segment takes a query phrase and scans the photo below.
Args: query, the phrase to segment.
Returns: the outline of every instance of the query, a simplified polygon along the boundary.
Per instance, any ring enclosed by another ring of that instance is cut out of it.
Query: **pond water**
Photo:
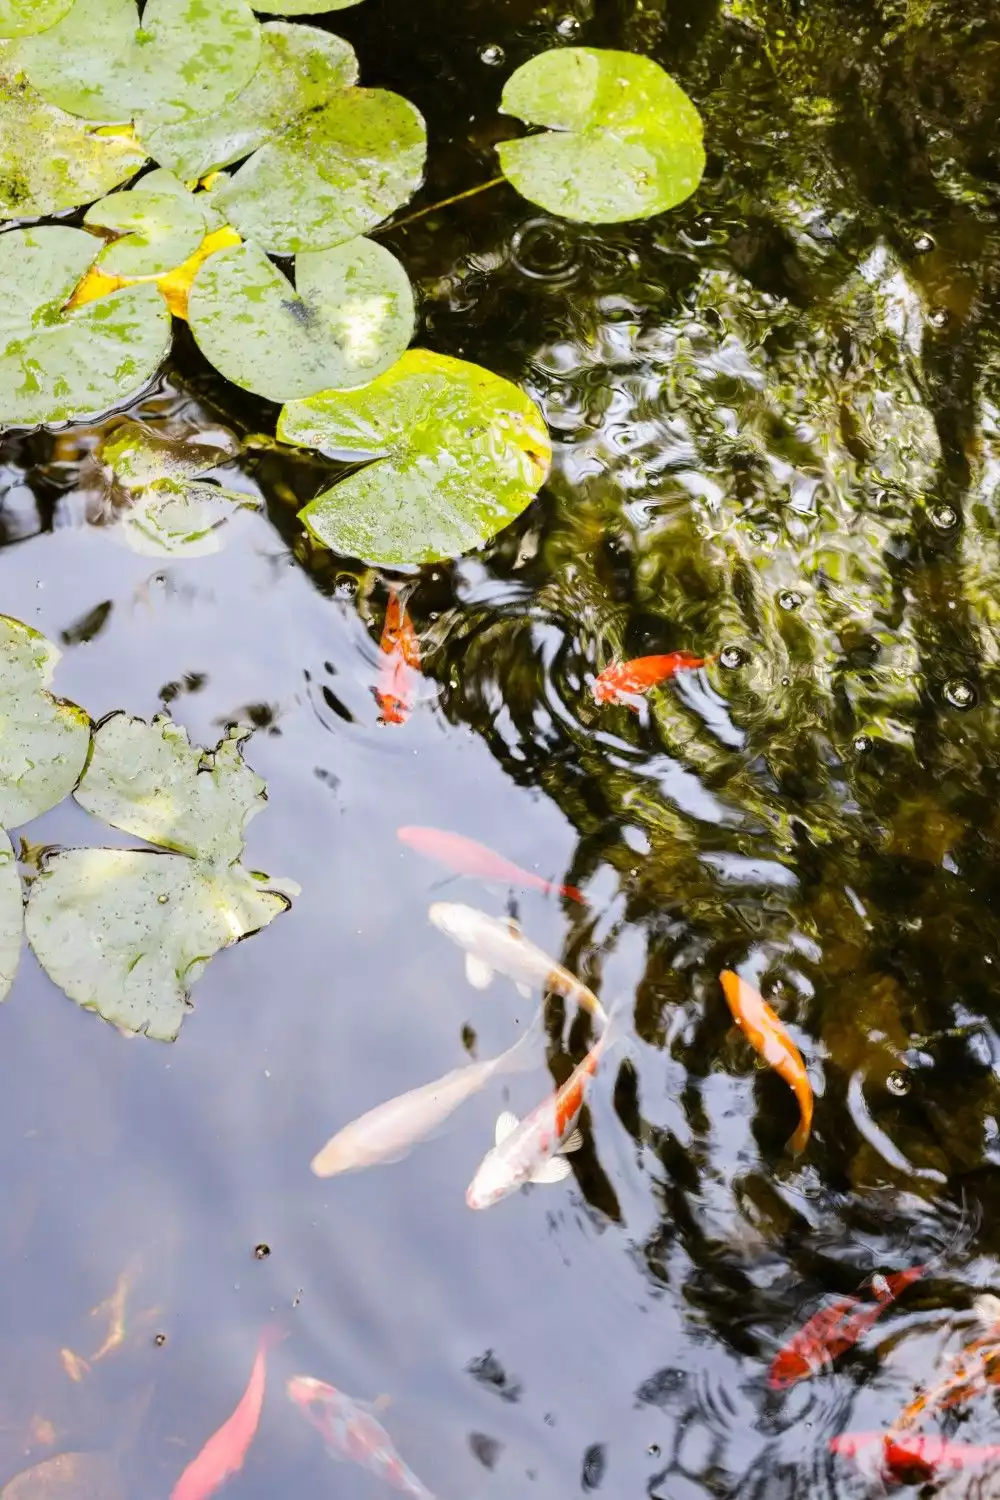
[[[305,1371],[361,1399],[392,1398],[380,1418],[406,1462],[440,1500],[525,1496],[788,1497],[876,1493],[880,1485],[828,1447],[836,1433],[883,1429],[956,1344],[977,1294],[1000,1289],[1000,1060],[998,854],[1000,627],[999,22],[984,0],[622,0],[560,4],[370,1],[320,20],[356,45],[368,84],[397,88],[426,113],[432,146],[422,207],[495,176],[494,142],[519,128],[495,113],[503,77],[532,54],[567,41],[647,52],[677,76],[705,116],[709,171],[691,201],[651,222],[600,229],[557,223],[501,185],[385,234],[420,295],[420,344],[478,362],[524,385],[545,412],[556,457],[544,492],[486,551],[411,575],[408,606],[423,643],[423,677],[408,721],[381,726],[372,692],[389,579],[308,543],[294,513],[323,486],[327,464],[255,448],[219,476],[265,504],[231,520],[218,555],[157,563],[85,520],[86,459],[108,423],[4,440],[1,606],[63,649],[54,687],[92,713],[168,711],[208,746],[236,720],[257,726],[245,750],[270,799],[248,834],[247,863],[302,885],[290,913],[209,965],[176,1045],[128,1039],[66,1001],[27,950],[0,1024],[4,1358],[0,1365],[0,1478],[62,1451],[112,1453],[129,1496],[162,1497],[243,1391],[261,1329],[277,1317],[289,1336],[273,1353],[261,1431],[233,1493],[388,1494],[359,1466],[334,1466],[282,1391],[287,1376]],[[587,1050],[590,1019],[555,1002],[536,1070],[496,1081],[402,1163],[322,1182],[309,1160],[335,1129],[382,1099],[511,1044],[534,1014],[508,981],[469,988],[459,953],[426,919],[435,898],[505,913],[609,1001],[623,996],[629,1041],[594,1081],[571,1179],[472,1214],[463,1196],[502,1107],[528,1110]],[[930,1266],[833,1370],[778,1392],[766,1380],[775,1352],[824,1301],[921,1262]],[[273,432],[275,410],[220,383],[182,330],[163,381],[130,412],[168,431],[225,425],[241,435]],[[797,1160],[784,1149],[797,1117],[791,1093],[734,1031],[717,975],[735,967],[767,993],[803,1051],[818,1098],[813,1139]],[[455,879],[396,840],[405,823],[457,830],[586,895],[587,905]],[[717,658],[630,708],[593,703],[592,676],[612,659],[677,649]],[[127,844],[68,801],[24,830],[31,845]],[[76,1381],[59,1350],[91,1356],[108,1332],[103,1302],[126,1272],[125,1341]],[[986,1444],[997,1427],[990,1396],[930,1429]],[[954,1493],[1000,1494],[1000,1480],[958,1474]]]

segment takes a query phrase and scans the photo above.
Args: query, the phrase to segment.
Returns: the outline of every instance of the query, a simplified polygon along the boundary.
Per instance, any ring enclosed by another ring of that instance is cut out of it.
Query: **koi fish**
[[[440,902],[430,905],[429,916],[432,923],[466,951],[465,967],[467,979],[475,988],[486,988],[497,971],[513,979],[521,995],[529,996],[533,987],[540,988],[543,993],[556,993],[590,1011],[605,1026],[607,1015],[594,993],[568,970],[526,939],[514,921],[500,921],[478,910],[461,904]]]
[[[938,1470],[957,1471],[977,1466],[1000,1458],[1000,1445],[977,1445],[953,1442],[939,1436],[914,1434],[899,1438],[884,1432],[843,1433],[828,1440],[830,1450],[842,1456],[856,1459],[880,1444],[885,1471],[894,1478],[904,1477],[924,1482],[934,1478]]]
[[[537,1022],[509,1049],[501,1055],[453,1070],[437,1080],[398,1096],[376,1107],[344,1127],[316,1154],[311,1163],[313,1174],[324,1178],[378,1164],[401,1160],[413,1145],[422,1140],[445,1121],[467,1099],[483,1088],[495,1074],[531,1065],[530,1054],[524,1050],[537,1031]]]
[[[347,1396],[334,1387],[311,1376],[297,1375],[287,1382],[287,1394],[321,1435],[331,1458],[346,1459],[359,1464],[415,1500],[433,1500],[431,1493],[399,1457],[388,1434],[374,1416],[372,1407]]]
[[[566,1155],[579,1149],[584,1140],[576,1126],[590,1080],[595,1074],[612,1032],[611,1018],[596,1043],[562,1086],[539,1105],[522,1122],[511,1112],[502,1113],[496,1123],[494,1147],[484,1157],[466,1193],[467,1206],[475,1210],[486,1209],[529,1182],[539,1184],[556,1183],[565,1179],[571,1171]]]
[[[651,655],[609,665],[596,678],[593,687],[594,698],[598,704],[618,703],[631,696],[642,695],[658,684],[670,679],[679,671],[699,668],[712,658],[701,658],[685,650],[667,654]]]
[[[787,1145],[796,1156],[804,1149],[809,1137],[813,1114],[813,1094],[802,1057],[782,1023],[758,991],[732,971],[721,972],[720,980],[727,1002],[738,1027],[743,1031],[751,1045],[792,1089],[800,1107],[800,1123]]]
[[[408,613],[397,592],[392,591],[387,605],[380,645],[381,659],[378,685],[375,695],[381,711],[380,722],[387,724],[403,724],[408,717],[412,703],[413,677],[420,669],[421,661],[418,637]]]
[[[965,1346],[953,1359],[951,1369],[939,1382],[917,1396],[899,1413],[890,1430],[892,1436],[909,1428],[929,1412],[945,1410],[965,1403],[984,1393],[991,1383],[995,1383],[1000,1372],[1000,1329],[997,1325],[997,1298],[987,1295],[976,1300],[975,1309],[988,1330]]]
[[[839,1298],[816,1312],[778,1352],[769,1370],[768,1383],[772,1389],[784,1389],[827,1368],[860,1339],[904,1289],[925,1274],[928,1268],[922,1265],[885,1276],[877,1274],[871,1278],[870,1288],[875,1301],[869,1302],[856,1295]]]
[[[171,1494],[171,1500],[204,1500],[218,1490],[230,1477],[241,1469],[258,1427],[265,1391],[267,1353],[271,1347],[285,1337],[285,1330],[273,1326],[264,1330],[259,1342],[248,1384],[236,1408],[182,1473]]]
[[[458,873],[489,881],[542,891],[547,894],[555,891],[581,904],[586,904],[584,897],[576,886],[556,884],[521,868],[483,845],[461,835],[429,827],[405,826],[397,829],[397,837],[405,844],[447,865]]]

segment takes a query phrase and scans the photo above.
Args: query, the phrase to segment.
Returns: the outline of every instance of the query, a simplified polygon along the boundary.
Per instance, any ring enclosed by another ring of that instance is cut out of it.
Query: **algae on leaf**
[[[326,450],[341,458],[374,460],[310,502],[299,515],[316,539],[340,553],[388,566],[428,562],[456,556],[482,545],[523,511],[543,483],[552,455],[545,423],[533,401],[515,385],[474,364],[418,349],[409,351],[383,376],[356,391],[332,391],[284,406],[278,424],[279,440]]]
[[[0,38],[7,38],[37,33],[53,25],[67,13],[73,4],[73,0],[0,0]]]
[[[196,251],[204,236],[206,228],[205,216],[194,195],[151,191],[140,185],[137,189],[113,194],[92,206],[83,217],[87,226],[111,230],[117,237],[101,252],[98,267],[108,276],[133,278],[158,275],[179,266]]]
[[[0,828],[17,827],[56,805],[74,788],[84,767],[90,741],[91,727],[88,715],[77,705],[54,697],[48,690],[60,652],[44,636],[15,619],[0,615]]]
[[[503,173],[522,195],[553,213],[578,222],[607,223],[645,218],[675,206],[693,193],[704,171],[703,127],[697,108],[674,80],[651,59],[630,53],[581,47],[553,49],[530,60],[515,71],[504,88],[500,111],[546,128],[545,132],[501,143],[497,148]]]
[[[200,269],[190,293],[189,314],[192,332],[203,353],[224,376],[238,386],[277,402],[306,397],[327,389],[358,386],[378,376],[400,357],[412,336],[415,316],[412,292],[405,271],[389,250],[361,237],[326,251],[299,254],[295,267],[297,290],[259,248],[249,243],[214,256]]]
[[[347,8],[361,2],[359,0],[269,0],[269,3],[258,3],[255,7],[260,11],[271,14],[295,15],[316,14]]]

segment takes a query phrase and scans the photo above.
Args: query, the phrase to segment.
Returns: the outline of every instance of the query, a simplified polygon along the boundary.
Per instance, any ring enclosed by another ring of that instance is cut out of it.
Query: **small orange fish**
[[[670,679],[679,671],[699,668],[712,658],[701,658],[685,650],[667,654],[653,655],[611,664],[598,675],[593,686],[594,698],[598,704],[621,702],[631,696],[642,695],[658,684]],[[636,705],[630,704],[636,710]]]
[[[738,1027],[743,1031],[751,1045],[792,1089],[800,1107],[800,1124],[788,1143],[791,1151],[797,1155],[804,1149],[809,1137],[813,1115],[813,1094],[802,1057],[780,1020],[758,991],[732,971],[721,972],[720,980],[727,1002]]]
[[[874,1301],[866,1301],[857,1296],[839,1298],[817,1311],[780,1350],[773,1360],[767,1380],[772,1389],[784,1389],[827,1368],[842,1354],[854,1346],[898,1295],[927,1271],[927,1266],[918,1266],[885,1276],[872,1277],[870,1285]]]
[[[939,1382],[916,1396],[899,1414],[893,1423],[889,1435],[893,1437],[915,1425],[917,1421],[930,1412],[939,1412],[967,1402],[984,1393],[990,1384],[995,1384],[1000,1373],[1000,1329],[993,1323],[986,1332],[966,1345],[954,1358],[951,1369]],[[993,1299],[987,1295],[977,1305],[993,1303]]]
[[[413,680],[421,665],[421,658],[418,637],[408,613],[397,592],[392,591],[387,605],[380,645],[382,657],[379,670],[379,681],[375,695],[381,711],[380,722],[387,724],[403,724],[408,717],[412,704]]]
[[[182,1473],[171,1494],[171,1500],[204,1500],[218,1490],[230,1477],[241,1469],[258,1427],[265,1392],[267,1352],[271,1347],[285,1337],[285,1330],[271,1325],[261,1335],[248,1384],[236,1408]]]

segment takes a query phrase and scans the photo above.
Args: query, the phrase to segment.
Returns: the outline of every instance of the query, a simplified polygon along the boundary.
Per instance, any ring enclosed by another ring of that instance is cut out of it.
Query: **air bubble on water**
[[[648,1456],[655,1459],[660,1457],[661,1451],[660,1445],[654,1442],[649,1445],[646,1450]]]
[[[901,1071],[894,1071],[887,1076],[886,1086],[890,1093],[898,1097],[906,1096],[910,1089],[910,1081],[907,1075]]]
[[[932,508],[929,514],[932,523],[939,531],[948,531],[953,529],[958,525],[959,517],[958,513],[954,507],[948,504],[940,504]]]
[[[946,308],[939,307],[932,310],[929,315],[928,320],[932,327],[939,330],[944,328],[949,323],[949,314]]]
[[[257,1260],[263,1260],[268,1258],[271,1254],[271,1250],[270,1246],[262,1242],[255,1246],[253,1252],[253,1257]]]
[[[923,254],[927,253],[935,247],[935,242],[932,236],[927,233],[920,233],[914,238],[913,245],[914,250],[918,253]]]
[[[499,44],[488,44],[481,48],[479,55],[481,61],[488,66],[501,66],[505,60],[505,51]]]
[[[162,893],[158,895],[157,900],[159,904],[167,904],[169,900],[169,897],[167,893]]]
[[[526,275],[536,280],[553,281],[568,277],[576,271],[578,264],[576,245],[564,226],[551,219],[535,217],[520,226],[511,237],[511,259],[516,268]]]
[[[853,740],[853,747],[857,753],[862,754],[868,751],[872,748],[872,740],[868,735],[860,734]]]
[[[966,679],[956,678],[946,683],[943,690],[943,696],[949,705],[959,710],[967,710],[974,706],[977,700],[977,693],[973,684]]]
[[[347,599],[353,599],[358,593],[358,581],[355,575],[348,573],[342,573],[337,575],[335,582],[335,594],[338,598]]]
[[[556,31],[562,38],[569,38],[577,35],[581,28],[581,22],[576,16],[568,14],[559,18],[554,26]]]
[[[802,595],[792,590],[785,590],[779,596],[778,601],[779,605],[783,610],[790,611],[794,610],[800,607],[804,601]]]
[[[746,664],[747,656],[743,650],[736,646],[724,647],[719,656],[720,665],[726,669],[733,670],[741,667]]]

